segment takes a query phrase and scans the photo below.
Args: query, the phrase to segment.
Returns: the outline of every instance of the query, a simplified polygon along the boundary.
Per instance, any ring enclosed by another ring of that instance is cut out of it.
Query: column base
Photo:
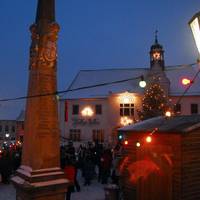
[[[64,172],[62,172],[60,168],[52,168],[37,170],[32,170],[30,167],[26,166],[19,166],[21,167],[17,170],[16,174],[11,180],[14,185],[16,189],[16,200],[64,200],[65,198],[65,193],[67,192],[67,188],[69,184],[69,182],[65,177]]]

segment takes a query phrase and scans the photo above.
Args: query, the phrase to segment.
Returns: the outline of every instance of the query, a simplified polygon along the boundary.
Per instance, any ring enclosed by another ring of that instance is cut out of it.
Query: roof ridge
[[[139,67],[135,68],[111,68],[105,69],[107,68],[103,69],[83,69],[79,70],[79,72],[84,71],[106,71],[117,70],[115,71],[122,70],[149,70],[149,68],[142,68]]]

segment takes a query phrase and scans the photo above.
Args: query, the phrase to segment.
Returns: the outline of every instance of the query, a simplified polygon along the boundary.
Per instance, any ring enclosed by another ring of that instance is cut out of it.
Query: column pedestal
[[[69,184],[65,177],[64,172],[62,172],[60,168],[53,168],[38,170],[32,170],[30,167],[26,166],[20,166],[20,167],[17,171],[16,176],[15,176],[11,179],[16,189],[16,200],[63,200],[65,199],[65,195],[67,191],[67,188]]]

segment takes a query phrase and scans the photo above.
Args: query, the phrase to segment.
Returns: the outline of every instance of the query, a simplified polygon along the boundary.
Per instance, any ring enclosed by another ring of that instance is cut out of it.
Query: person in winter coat
[[[112,164],[112,154],[110,150],[108,149],[106,150],[105,150],[101,158],[101,180],[102,184],[107,184],[108,180],[109,175],[110,177],[110,172]]]
[[[95,165],[94,164],[92,161],[91,157],[90,156],[86,156],[85,160],[84,161],[83,169],[83,173],[85,181],[84,185],[87,186],[85,185],[90,185],[91,183],[91,179],[93,178],[94,174]]]
[[[1,169],[2,183],[7,184],[9,184],[10,178],[10,176],[12,172],[12,164],[11,157],[8,151],[4,151],[1,159],[1,163],[0,164],[1,164],[0,169]]]
[[[70,181],[70,186],[69,184],[68,189],[66,195],[66,200],[70,200],[71,196],[71,193],[74,192],[74,186],[75,182],[76,170],[74,165],[73,164],[72,160],[68,159],[66,159],[66,164],[64,168],[65,177]]]

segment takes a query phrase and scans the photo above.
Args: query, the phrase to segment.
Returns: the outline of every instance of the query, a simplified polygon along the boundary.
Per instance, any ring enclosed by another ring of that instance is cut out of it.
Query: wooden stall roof
[[[118,131],[123,132],[141,132],[152,131],[156,128],[158,128],[157,132],[163,133],[161,132],[180,133],[186,133],[194,130],[200,128],[200,115],[184,115],[182,116],[165,117],[163,116],[157,117],[142,121],[135,124],[132,124],[119,129],[118,130]]]

